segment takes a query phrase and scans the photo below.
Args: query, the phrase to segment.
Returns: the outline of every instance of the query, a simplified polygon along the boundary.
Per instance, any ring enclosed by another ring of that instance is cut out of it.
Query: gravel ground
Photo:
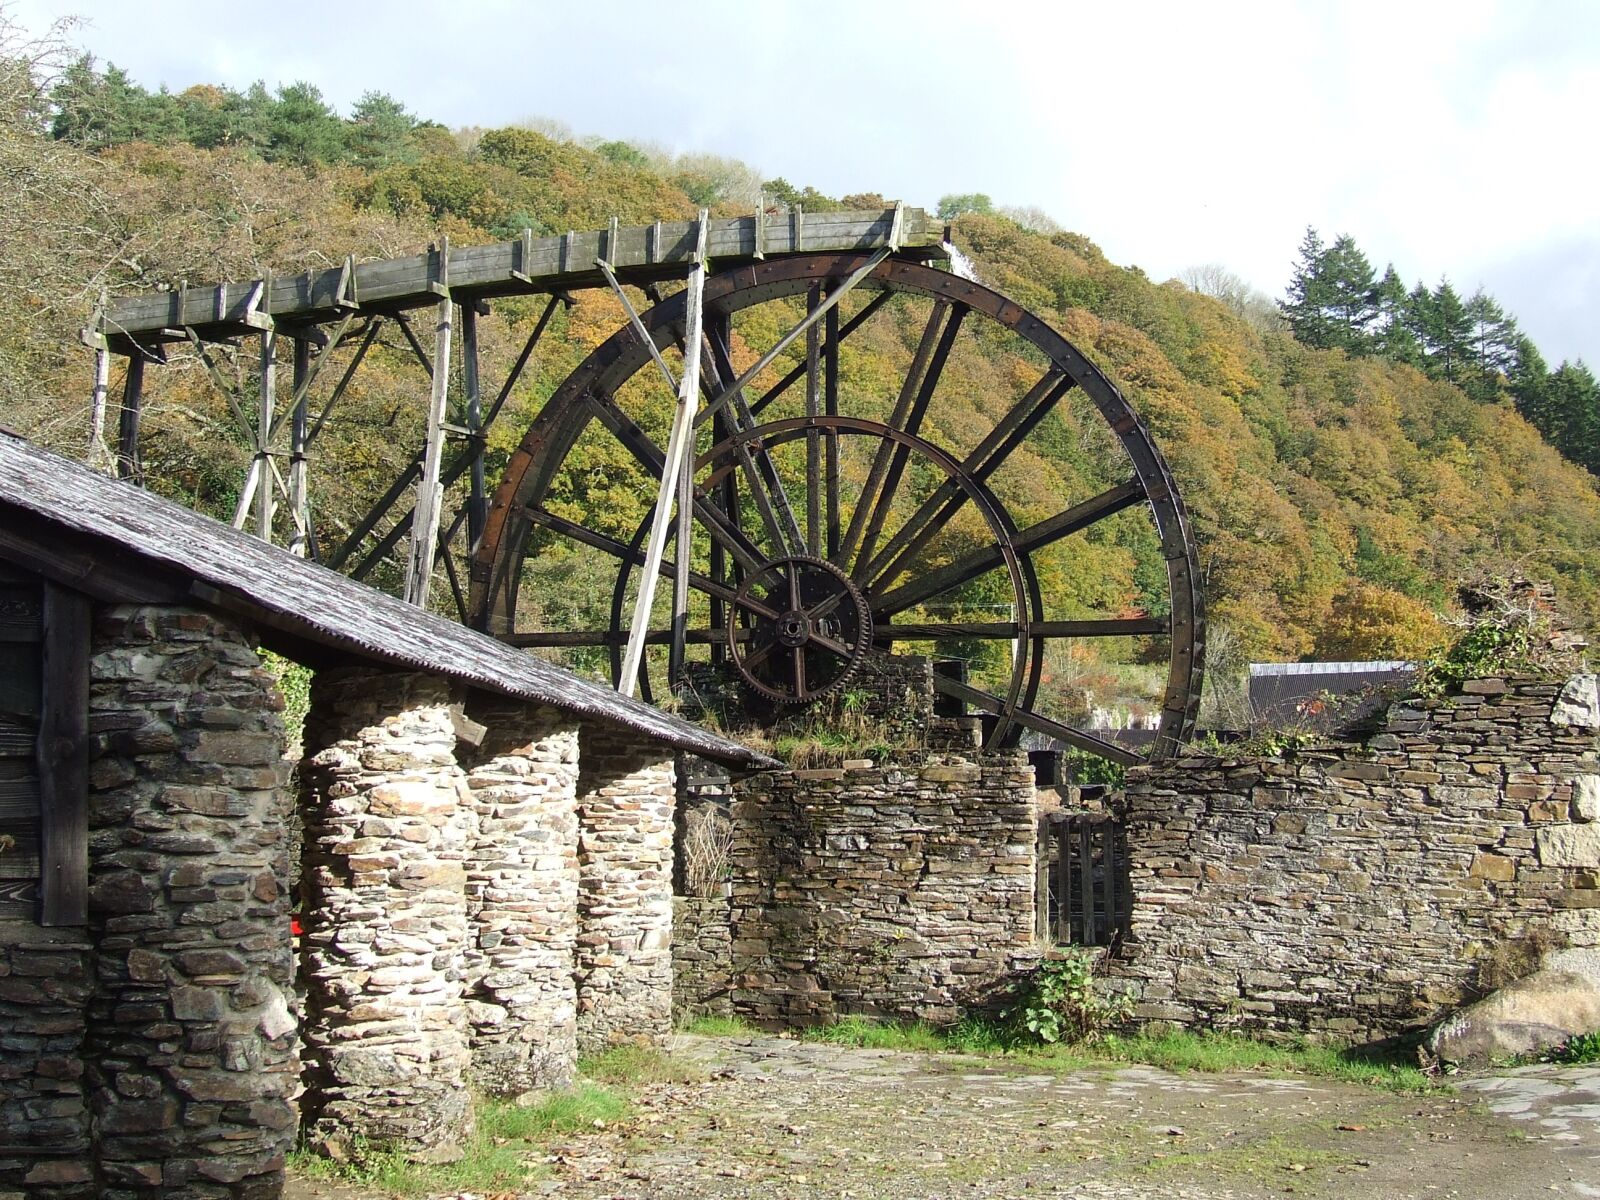
[[[1091,1200],[1251,1200],[1269,1196],[1544,1200],[1552,1195],[1600,1198],[1600,1069],[1535,1067],[1455,1082],[1455,1094],[1400,1095],[1329,1081],[1247,1075],[1176,1075],[1145,1067],[1102,1068],[1050,1075],[1000,1061],[838,1047],[776,1038],[684,1039],[674,1052],[704,1066],[706,1082],[646,1088],[634,1117],[617,1127],[566,1139],[551,1151],[550,1177],[531,1194],[575,1200],[783,1200],[793,1197],[914,1200],[1080,1197]],[[360,1193],[294,1182],[288,1200],[358,1200]]]

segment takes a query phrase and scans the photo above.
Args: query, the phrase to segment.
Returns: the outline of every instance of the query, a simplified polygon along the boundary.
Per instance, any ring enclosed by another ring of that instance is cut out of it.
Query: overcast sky
[[[1516,316],[1552,362],[1579,357],[1600,368],[1600,4],[1584,0],[1449,0],[1443,3],[1277,0],[1199,3],[761,2],[402,0],[366,5],[281,0],[269,10],[203,0],[0,0],[19,24],[37,34],[62,14],[84,17],[70,38],[148,86],[312,82],[343,112],[367,89],[390,92],[417,114],[456,127],[552,117],[576,131],[740,158],[771,175],[837,195],[866,190],[932,208],[944,193],[987,192],[997,204],[1033,205],[1100,244],[1110,258],[1164,280],[1194,264],[1218,262],[1274,296],[1281,295],[1305,227],[1352,235],[1380,270],[1391,260],[1409,284],[1447,276],[1465,296],[1481,285]]]

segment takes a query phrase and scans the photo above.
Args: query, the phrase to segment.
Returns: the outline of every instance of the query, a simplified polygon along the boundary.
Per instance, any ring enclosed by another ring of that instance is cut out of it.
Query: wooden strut
[[[289,501],[294,525],[289,544],[290,552],[298,557],[308,557],[310,512],[307,475],[308,389],[311,370],[309,341],[301,336],[293,340],[293,386],[295,398],[291,429],[289,491]]]
[[[87,445],[87,461],[92,468],[103,470],[114,465],[114,459],[105,441],[105,429],[110,370],[110,349],[104,334],[100,331],[104,324],[107,295],[103,290],[91,326],[80,333],[81,340],[94,351],[94,381],[91,395],[90,427]]]
[[[427,434],[414,514],[403,596],[406,602],[426,608],[436,553],[443,494],[440,472],[445,434],[444,423],[448,391],[453,307],[449,289],[449,239],[444,237],[437,251],[437,317]]]
[[[674,656],[682,663],[682,641],[676,634],[685,625],[678,615],[685,610],[688,585],[690,539],[686,531],[692,511],[692,477],[685,472],[686,465],[693,466],[687,451],[693,446],[695,419],[699,404],[701,355],[698,350],[703,338],[703,295],[706,273],[708,210],[701,209],[698,218],[696,258],[687,280],[684,374],[677,388],[677,402],[665,457],[645,561],[617,689],[623,696],[633,697],[645,648],[658,575],[669,528],[668,519],[676,496],[679,508],[678,541],[674,577]],[[624,295],[630,318],[670,383],[671,373]],[[620,294],[621,289],[608,265],[597,261]]]

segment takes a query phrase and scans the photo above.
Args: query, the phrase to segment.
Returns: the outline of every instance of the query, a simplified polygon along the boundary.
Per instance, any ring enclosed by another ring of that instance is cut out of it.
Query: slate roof
[[[420,609],[170,501],[109,477],[0,429],[0,532],[8,510],[22,510],[58,527],[192,579],[261,611],[272,628],[362,659],[444,675],[479,688],[609,722],[677,748],[733,765],[759,767],[774,765],[766,756],[647,704],[633,700],[452,621]],[[196,591],[197,603],[207,603],[204,586]]]

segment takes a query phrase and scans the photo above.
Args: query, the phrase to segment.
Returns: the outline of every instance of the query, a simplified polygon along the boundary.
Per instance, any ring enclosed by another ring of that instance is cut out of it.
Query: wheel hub
[[[731,659],[745,682],[760,695],[781,703],[809,703],[842,687],[857,670],[872,638],[872,616],[862,592],[840,568],[820,558],[798,555],[769,560],[742,582],[729,612],[727,631]]]
[[[810,620],[803,611],[795,610],[783,614],[777,622],[776,635],[783,645],[790,648],[802,647],[809,641],[811,633]]]

